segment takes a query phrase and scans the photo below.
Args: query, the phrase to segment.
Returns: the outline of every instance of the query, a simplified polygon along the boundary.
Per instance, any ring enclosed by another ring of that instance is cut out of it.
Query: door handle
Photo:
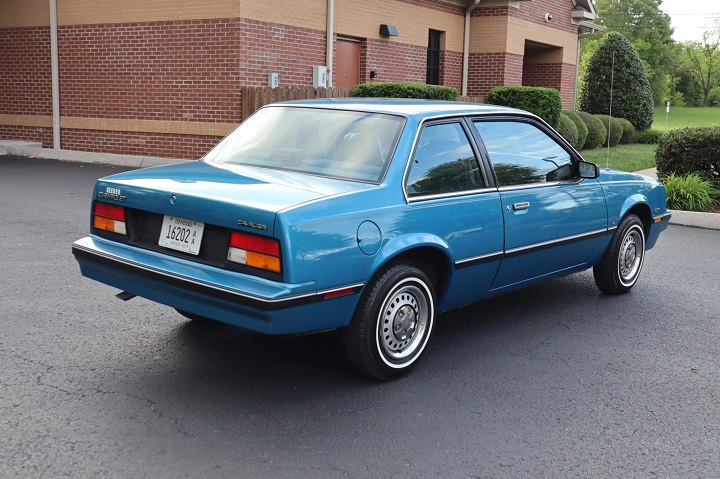
[[[520,202],[522,203],[517,203],[513,204],[512,209],[513,207],[513,211],[518,211],[525,210],[529,209],[531,203],[527,202]]]

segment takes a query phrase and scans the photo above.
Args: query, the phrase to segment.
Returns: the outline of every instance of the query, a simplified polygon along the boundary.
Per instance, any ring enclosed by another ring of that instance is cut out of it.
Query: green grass
[[[720,108],[671,107],[668,117],[667,130],[666,127],[666,110],[664,106],[658,106],[655,110],[655,119],[652,128],[663,132],[675,129],[690,127],[720,126]]]
[[[632,172],[655,167],[655,157],[656,145],[620,145],[609,149],[609,167],[618,170]],[[608,162],[608,152],[607,148],[599,148],[591,150],[585,150],[580,153],[585,160],[596,164],[604,168]]]
[[[664,132],[669,130],[690,127],[720,126],[720,108],[672,107],[668,118],[668,126],[666,131],[665,124],[665,106],[657,106],[655,113],[655,120],[651,128]],[[633,172],[655,167],[655,157],[656,145],[646,145],[634,144],[632,145],[621,145],[610,148],[609,157],[609,167],[617,170]],[[605,147],[591,150],[585,150],[581,152],[584,159],[597,164],[604,168],[608,162],[608,151]]]

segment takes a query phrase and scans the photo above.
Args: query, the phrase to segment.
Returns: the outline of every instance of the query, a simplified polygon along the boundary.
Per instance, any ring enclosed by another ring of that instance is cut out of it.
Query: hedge
[[[502,87],[495,87],[489,92],[486,103],[511,107],[523,110],[533,113],[543,119],[553,127],[557,127],[560,120],[560,114],[562,110],[562,102],[558,90],[552,88],[519,86],[506,86]]]
[[[663,134],[663,132],[656,130],[650,129],[652,130],[636,131],[634,137],[634,142],[640,144],[658,144],[659,141]]]
[[[632,124],[629,120],[622,118],[616,118],[621,123],[623,130],[622,136],[620,140],[620,144],[630,144],[634,142],[635,130],[634,126]]]
[[[609,137],[609,146],[613,147],[619,144],[623,134],[623,127],[621,123],[616,118],[605,115],[598,114],[593,115],[600,120],[608,133]],[[606,137],[606,142],[603,144],[608,145],[608,137]]]
[[[583,149],[593,149],[602,146],[607,141],[607,130],[601,121],[593,115],[586,112],[579,111],[578,114],[585,123],[588,129],[588,135]]]
[[[656,152],[656,161],[658,173],[661,177],[671,174],[683,176],[692,173],[697,173],[704,178],[709,179],[720,185],[720,127],[703,127],[699,128],[689,128],[670,131],[661,137]]]
[[[402,98],[428,99],[441,100],[456,101],[459,95],[458,90],[452,87],[405,82],[386,82],[384,83],[369,83],[359,84],[354,87],[352,91],[352,97],[369,97]]]
[[[574,122],[565,114],[561,113],[559,122],[557,130],[575,149],[579,149],[578,142],[578,130]]]
[[[572,110],[564,110],[563,113],[569,117],[575,124],[577,128],[578,134],[578,145],[577,149],[583,149],[588,135],[588,127],[576,111]]]

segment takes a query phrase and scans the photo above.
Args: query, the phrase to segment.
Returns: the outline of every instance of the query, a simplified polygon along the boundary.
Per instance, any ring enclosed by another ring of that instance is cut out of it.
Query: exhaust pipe
[[[127,301],[133,299],[137,295],[124,291],[117,294],[116,293],[116,298],[117,298],[123,301]]]

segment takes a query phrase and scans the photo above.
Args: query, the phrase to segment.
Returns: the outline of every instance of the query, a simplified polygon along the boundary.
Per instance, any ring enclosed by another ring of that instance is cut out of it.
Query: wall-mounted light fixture
[[[382,24],[380,25],[379,34],[382,36],[389,37],[394,36],[398,36],[398,32],[396,27],[392,25],[386,24]]]
[[[371,70],[369,73],[370,80],[371,79],[376,79],[377,77],[377,72],[375,70]]]
[[[548,13],[546,13],[545,15],[545,19],[548,23],[549,22],[551,21],[553,17],[552,14]]]

